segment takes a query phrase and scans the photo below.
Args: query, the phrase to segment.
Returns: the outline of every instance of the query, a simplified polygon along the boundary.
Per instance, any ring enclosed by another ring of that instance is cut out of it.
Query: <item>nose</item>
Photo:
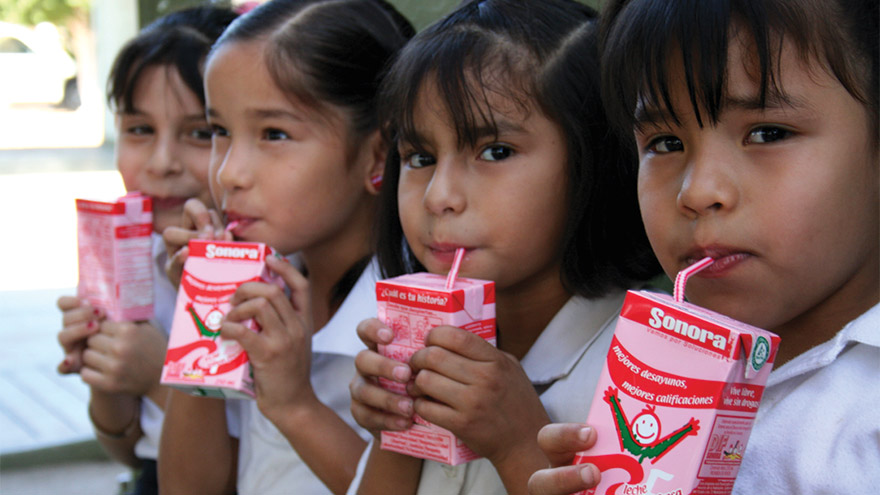
[[[232,142],[231,138],[215,139],[212,145],[211,169],[210,173],[221,190],[227,192],[239,189],[246,189],[252,186],[253,180],[253,164],[249,163],[246,157],[247,153],[243,146]]]
[[[689,218],[695,219],[701,216],[728,211],[736,206],[739,196],[737,185],[735,178],[736,170],[736,156],[737,150],[717,144],[704,143],[691,151],[691,157],[685,171],[677,198],[677,206]]]
[[[448,214],[461,213],[467,205],[465,165],[453,158],[448,158],[436,163],[433,174],[425,192],[424,203],[427,210],[438,216]]]
[[[156,145],[151,152],[147,165],[147,170],[152,174],[159,177],[171,176],[180,174],[183,170],[183,166],[176,151],[177,145],[176,138],[170,133],[158,133]]]

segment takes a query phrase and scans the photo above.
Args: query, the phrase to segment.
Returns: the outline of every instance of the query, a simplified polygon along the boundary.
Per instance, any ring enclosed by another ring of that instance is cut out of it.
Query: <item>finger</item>
[[[170,258],[174,256],[182,249],[186,247],[191,239],[197,238],[198,234],[198,231],[172,226],[173,227],[168,227],[161,233],[168,257]]]
[[[96,321],[104,317],[103,311],[97,308],[94,308],[86,303],[84,303],[74,308],[64,310],[62,314],[62,325],[66,327],[77,324],[84,324],[90,321]]]
[[[268,256],[266,259],[267,265],[274,273],[281,277],[284,282],[291,290],[291,300],[296,310],[301,311],[307,310],[310,306],[309,285],[308,279],[302,275],[302,273],[285,259],[274,256]]]
[[[234,239],[232,232],[228,231],[219,212],[213,208],[208,210],[213,231],[213,239],[229,241],[233,241]]]
[[[179,287],[184,265],[189,253],[189,249],[187,245],[177,250],[173,255],[169,255],[165,268],[166,275],[174,287]]]
[[[63,360],[57,367],[57,371],[61,374],[67,374],[78,373],[82,367],[82,353],[86,345],[83,344],[73,349],[69,352],[67,352]]]
[[[91,346],[84,348],[82,355],[82,373],[87,367],[97,372],[104,373],[111,369],[113,359],[104,353]]]
[[[408,365],[370,350],[363,350],[356,355],[355,362],[356,369],[361,376],[380,377],[396,382],[404,384],[408,382],[412,376],[412,370]]]
[[[208,231],[212,232],[216,224],[222,226],[217,216],[212,217],[210,210],[203,202],[196,198],[189,198],[184,205],[183,214],[181,225],[184,229],[194,230],[200,232]]]
[[[413,424],[413,420],[409,417],[405,417],[384,412],[368,406],[355,400],[352,400],[350,409],[353,417],[359,425],[370,431],[388,430],[395,431],[405,430]]]
[[[480,371],[482,362],[472,360],[439,346],[434,345],[416,351],[412,356],[409,364],[417,375],[424,370],[431,370],[449,379],[461,384],[472,384],[481,380]],[[501,352],[491,348],[496,353]]]
[[[78,323],[65,326],[57,335],[58,342],[66,354],[72,352],[78,346],[84,346],[86,339],[99,332],[99,323],[95,320],[90,320],[83,323]]]
[[[275,328],[286,323],[296,324],[299,317],[282,289],[276,285],[260,282],[251,282],[240,285],[230,300],[233,307],[226,315],[226,319],[235,322],[241,322],[251,318],[256,318],[261,326],[270,326]]]
[[[557,466],[570,464],[576,453],[589,449],[596,443],[596,433],[594,429],[583,424],[575,423],[552,423],[544,426],[539,432],[537,439],[539,445],[550,460],[553,466]]]
[[[410,423],[414,409],[412,399],[406,396],[394,393],[383,388],[370,380],[366,379],[362,376],[356,376],[349,385],[350,393],[352,400],[360,403],[376,411],[386,414],[390,414],[398,418],[391,418],[396,426]],[[405,419],[405,422],[398,421],[399,418]]]
[[[357,333],[359,337],[368,348],[376,352],[378,344],[386,345],[392,343],[394,333],[383,322],[376,318],[370,318],[360,322],[357,327]]]
[[[229,340],[233,340],[239,343],[246,352],[256,357],[256,348],[259,344],[259,337],[256,331],[241,323],[225,320],[221,323],[220,335],[222,339]]]
[[[84,304],[84,301],[74,296],[60,296],[56,302],[57,307],[62,311],[66,311],[74,309],[79,307]]]
[[[473,361],[489,361],[497,358],[497,349],[482,338],[477,335],[463,329],[445,325],[436,327],[429,331],[425,339],[425,346],[437,346],[442,347]]]
[[[600,477],[598,469],[592,463],[539,470],[532,474],[528,483],[528,490],[530,495],[567,495],[594,487],[598,484]]]

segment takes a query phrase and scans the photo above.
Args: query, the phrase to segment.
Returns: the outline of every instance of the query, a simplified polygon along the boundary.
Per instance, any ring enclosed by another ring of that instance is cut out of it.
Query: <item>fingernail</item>
[[[392,376],[400,382],[405,382],[409,380],[410,374],[410,369],[406,366],[395,366],[392,371]]]
[[[87,328],[90,330],[91,330],[95,329],[96,325],[96,323],[94,320],[90,320],[87,324]]]
[[[587,426],[580,429],[578,433],[578,438],[583,442],[587,441],[591,431],[591,427]]]
[[[383,327],[378,330],[377,335],[382,343],[387,343],[393,341],[393,333],[390,329]]]
[[[591,464],[586,464],[580,471],[580,475],[585,485],[591,486],[591,487],[597,483],[599,474],[596,467]]]
[[[398,406],[401,413],[408,416],[412,415],[413,406],[411,400],[407,399],[403,399],[398,402]]]
[[[94,308],[93,310],[93,314],[96,316],[100,316],[101,314],[101,310],[98,308]]]

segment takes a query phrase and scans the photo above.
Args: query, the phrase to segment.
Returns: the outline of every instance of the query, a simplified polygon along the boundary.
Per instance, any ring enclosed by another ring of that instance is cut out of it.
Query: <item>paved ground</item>
[[[117,197],[122,191],[121,181],[112,164],[112,152],[107,148],[0,151],[0,219],[4,234],[0,243],[0,493],[7,495],[69,494],[110,495],[117,493],[117,476],[127,472],[125,467],[107,460],[94,441],[86,413],[87,389],[76,376],[58,376],[54,368],[62,356],[54,338],[61,322],[54,302],[60,294],[71,294],[76,283],[75,224],[74,197]]]

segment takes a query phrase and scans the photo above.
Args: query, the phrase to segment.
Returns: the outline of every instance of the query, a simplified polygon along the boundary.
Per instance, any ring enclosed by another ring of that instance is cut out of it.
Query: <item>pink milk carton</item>
[[[581,492],[587,494],[644,495],[723,495],[731,492],[759,404],[780,340],[778,336],[686,302],[679,302],[667,295],[641,291],[627,294],[586,423],[597,429],[598,437],[595,447],[578,455],[574,463],[594,462],[602,473],[601,483],[595,489]]]
[[[378,348],[381,354],[406,363],[414,353],[425,346],[424,341],[429,330],[441,325],[450,325],[470,331],[495,345],[495,282],[475,279],[457,278],[450,290],[446,288],[447,277],[428,273],[416,273],[377,282],[378,318],[394,331],[393,343]],[[406,431],[382,431],[381,436],[381,448],[387,450],[454,465],[476,459],[477,455],[449,431],[432,424],[417,416],[414,425]],[[406,396],[405,386],[380,378],[382,387]]]
[[[78,231],[78,268],[79,276],[77,296],[94,307],[103,309],[108,318],[115,321],[128,321],[147,320],[153,317],[153,280],[152,257],[152,199],[134,191],[113,201],[107,202],[76,199]]]
[[[265,258],[275,254],[272,249],[261,243],[197,240],[190,240],[189,254],[184,266],[169,338],[168,348],[160,382],[201,396],[239,398],[253,398],[255,394],[252,373],[247,355],[237,342],[219,337],[222,320],[231,307],[229,300],[241,284],[253,281],[263,281],[284,286],[283,281],[266,267]],[[245,323],[257,332],[260,328],[253,319]]]

